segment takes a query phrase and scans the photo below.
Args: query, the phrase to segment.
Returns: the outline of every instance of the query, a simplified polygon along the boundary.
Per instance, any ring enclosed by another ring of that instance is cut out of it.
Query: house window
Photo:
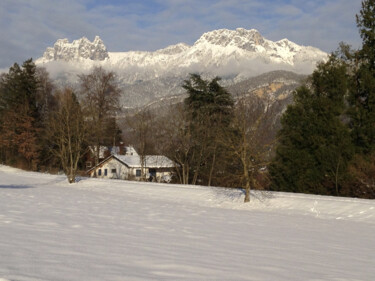
[[[107,169],[104,169],[104,176],[107,176]]]
[[[100,168],[98,171],[98,176],[101,176],[102,172]]]
[[[116,174],[116,169],[112,169],[111,172],[112,174]]]
[[[136,177],[141,177],[141,171],[142,170],[138,169],[136,171]]]
[[[92,166],[92,162],[91,161],[87,161],[86,164],[86,168],[91,168]]]

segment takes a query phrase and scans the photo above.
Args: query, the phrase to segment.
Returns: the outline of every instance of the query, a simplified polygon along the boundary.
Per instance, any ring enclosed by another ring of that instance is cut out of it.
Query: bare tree
[[[106,125],[109,119],[115,117],[116,113],[119,109],[119,99],[121,92],[114,72],[108,72],[100,67],[96,67],[88,74],[79,76],[81,84],[80,85],[80,91],[83,96],[84,106],[83,105],[84,112],[91,129],[90,145],[94,147],[95,153],[95,164],[98,164],[99,160],[100,146],[112,141],[112,136],[107,136],[106,132],[108,132]]]
[[[36,74],[38,82],[37,95],[37,103],[38,111],[40,115],[41,122],[44,123],[48,117],[49,111],[53,109],[54,103],[54,99],[53,92],[55,88],[53,82],[49,76],[49,74],[47,70],[43,67],[37,67],[36,70]]]
[[[269,136],[269,131],[266,127],[267,122],[271,116],[268,105],[264,106],[261,101],[254,98],[251,100],[239,99],[236,104],[235,115],[233,122],[233,128],[225,133],[223,140],[228,148],[228,153],[234,156],[240,163],[240,169],[239,177],[245,189],[245,197],[244,202],[250,202],[250,190],[255,188],[257,184],[257,175],[262,167],[267,165],[271,146],[273,138]]]
[[[176,164],[175,170],[180,183],[183,184],[189,184],[191,164],[196,156],[195,152],[193,149],[193,140],[191,130],[191,125],[186,116],[186,112],[183,104],[178,104],[176,105],[170,105],[165,113],[165,115],[156,122],[156,129],[157,149],[174,161]]]
[[[84,150],[84,144],[87,134],[87,130],[84,121],[82,110],[76,96],[71,89],[65,88],[63,91],[57,92],[56,96],[57,102],[57,109],[50,114],[47,130],[47,138],[51,146],[51,151],[60,161],[63,169],[68,179],[69,183],[74,183],[77,173],[79,160],[80,160]]]
[[[146,155],[152,153],[154,148],[153,139],[153,121],[154,117],[150,110],[146,108],[144,108],[132,115],[127,116],[126,120],[127,128],[128,128],[127,141],[129,144],[133,145],[139,155],[141,164],[141,180],[145,181],[147,176],[145,167],[146,165]]]

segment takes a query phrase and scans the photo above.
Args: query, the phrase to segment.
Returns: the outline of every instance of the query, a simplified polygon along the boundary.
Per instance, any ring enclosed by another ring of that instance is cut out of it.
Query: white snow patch
[[[283,193],[267,193],[253,192],[251,204],[243,204],[243,190],[134,182],[115,180],[103,180],[83,178],[76,184],[68,184],[64,176],[26,172],[0,165],[0,277],[0,281],[8,280],[374,280],[375,242],[375,201],[367,200]]]

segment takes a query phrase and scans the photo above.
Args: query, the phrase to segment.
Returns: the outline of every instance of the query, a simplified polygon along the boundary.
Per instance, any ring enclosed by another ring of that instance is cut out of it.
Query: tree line
[[[235,187],[246,186],[246,201],[250,199],[250,189],[256,186],[254,179],[263,164],[260,155],[267,151],[264,135],[256,132],[264,132],[265,111],[260,100],[235,99],[227,90],[219,84],[220,77],[205,81],[200,75],[192,74],[182,85],[188,94],[183,103],[168,106],[163,114],[156,113],[146,108],[130,115],[120,125],[117,116],[120,110],[119,99],[121,93],[115,74],[98,67],[93,69],[90,73],[79,75],[79,83],[76,88],[67,87],[57,88],[44,68],[38,68],[31,59],[26,61],[20,66],[16,63],[10,68],[8,73],[1,75],[0,86],[0,159],[2,163],[31,170],[42,170],[62,169],[70,182],[74,182],[78,171],[84,169],[83,157],[90,146],[94,152],[95,165],[99,162],[100,147],[116,145],[123,139],[129,144],[134,145],[141,157],[150,154],[164,154],[176,163],[175,181],[179,183]],[[123,135],[120,126],[125,130]]]
[[[268,124],[273,122],[275,113],[272,105],[265,104],[260,98],[254,97],[250,99],[244,96],[234,97],[220,84],[220,78],[204,79],[199,74],[191,74],[184,82],[182,86],[186,91],[187,95],[183,102],[156,109],[145,108],[128,117],[124,131],[124,138],[127,143],[133,143],[139,154],[164,154],[176,163],[175,181],[182,184],[244,188],[246,202],[250,201],[250,190],[254,188],[262,189],[266,187],[267,179],[265,169],[271,158],[274,138]]]
[[[339,49],[329,57],[328,61],[319,65],[304,86],[300,87],[294,95],[294,102],[287,110],[281,119],[282,127],[278,135],[279,144],[276,151],[276,155],[270,167],[271,184],[270,189],[274,190],[369,198],[375,198],[375,25],[375,0],[367,0],[362,2],[360,13],[356,16],[356,20],[362,40],[362,47],[358,50],[351,50],[350,46],[341,43]]]
[[[95,162],[98,163],[99,146],[113,143],[119,138],[121,133],[116,123],[115,116],[117,109],[120,92],[114,72],[108,72],[99,67],[94,68],[88,75],[79,75],[79,85],[76,90],[70,87],[56,88],[45,68],[38,68],[30,58],[20,66],[16,63],[9,69],[8,73],[2,74],[0,78],[0,159],[2,163],[30,170],[39,170],[62,169],[70,182],[74,182],[79,168],[83,169],[82,157],[87,151],[89,146],[93,147],[96,152]]]

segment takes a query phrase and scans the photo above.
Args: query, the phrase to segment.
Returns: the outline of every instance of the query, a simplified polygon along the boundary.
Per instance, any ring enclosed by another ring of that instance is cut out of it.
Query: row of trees
[[[44,147],[44,142],[42,141],[43,129],[46,125],[50,108],[54,105],[51,96],[52,86],[46,72],[41,69],[36,69],[35,64],[30,60],[26,60],[21,67],[16,63],[10,69],[8,74],[4,74],[0,78],[0,155],[2,162],[13,164],[18,164],[30,169],[36,169],[38,165],[43,163],[40,156],[46,154]]]
[[[273,116],[272,106],[267,106],[262,99],[238,97],[234,99],[230,93],[219,84],[220,78],[206,80],[196,74],[191,74],[188,80],[184,81],[183,86],[187,92],[187,96],[183,103],[171,105],[161,109],[143,109],[127,118],[125,133],[126,142],[135,144],[136,149],[140,155],[158,153],[166,155],[176,163],[176,181],[182,184],[195,184],[211,186],[244,187],[246,191],[245,202],[250,201],[250,189],[261,186],[259,184],[264,177],[262,170],[269,158],[273,137],[267,123]]]
[[[353,52],[346,44],[341,44],[339,51],[331,55],[328,61],[319,65],[310,78],[306,85],[297,90],[294,97],[294,104],[289,106],[282,119],[282,128],[279,134],[279,144],[276,152],[276,156],[270,168],[272,182],[271,189],[276,190],[322,194],[355,196],[370,198],[375,198],[375,91],[375,0],[362,1],[362,9],[356,18],[363,44],[361,49]]]
[[[34,170],[41,170],[51,167],[63,169],[70,182],[74,182],[82,157],[90,146],[95,153],[95,165],[99,160],[100,145],[113,145],[119,142],[121,134],[116,121],[115,115],[119,110],[118,102],[120,94],[114,73],[96,67],[90,74],[78,76],[80,83],[76,90],[69,87],[56,90],[45,69],[36,67],[32,60],[28,60],[21,66],[15,63],[8,73],[1,76],[0,87],[0,155],[2,163]],[[128,118],[125,127],[129,128],[127,136],[129,144],[134,144],[141,157],[149,153],[165,154],[177,163],[176,181],[185,184],[196,184],[226,186],[246,186],[248,201],[250,187],[254,185],[252,174],[257,171],[258,157],[254,151],[255,143],[254,133],[259,125],[261,115],[264,111],[260,103],[246,104],[245,100],[239,100],[236,107],[232,97],[219,83],[219,77],[208,81],[204,80],[198,75],[193,74],[182,86],[188,91],[188,96],[183,104],[174,105],[168,108],[168,114],[156,116],[148,110],[143,110]]]
[[[77,91],[67,87],[60,89],[55,88],[45,68],[37,68],[32,60],[25,61],[21,67],[16,63],[10,68],[8,73],[1,75],[0,80],[0,159],[2,163],[32,170],[42,170],[53,167],[63,169],[68,178],[69,182],[74,182],[82,156],[87,150],[88,146],[92,146],[97,153],[95,158],[97,164],[100,145],[111,144],[121,136],[114,116],[118,108],[118,102],[120,91],[117,85],[115,75],[111,72],[107,72],[101,68],[94,68],[91,73],[79,76],[80,83]]]

